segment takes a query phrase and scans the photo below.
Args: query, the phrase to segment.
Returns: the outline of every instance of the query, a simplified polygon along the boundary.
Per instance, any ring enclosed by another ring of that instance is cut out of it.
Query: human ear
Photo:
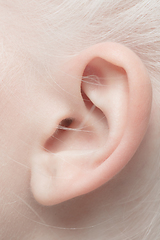
[[[136,54],[126,47],[117,43],[107,42],[95,45],[72,57],[64,66],[63,70],[65,74],[63,75],[64,87],[64,94],[70,94],[70,100],[67,105],[68,113],[61,102],[62,116],[58,121],[58,115],[55,113],[53,125],[58,127],[51,139],[51,134],[46,135],[43,148],[38,150],[37,155],[33,157],[31,167],[31,187],[34,197],[40,204],[47,205],[53,205],[87,193],[99,187],[108,181],[121,171],[130,160],[138,148],[146,132],[150,115],[152,95],[150,80],[145,67],[140,59]],[[47,123],[50,124],[50,118]]]

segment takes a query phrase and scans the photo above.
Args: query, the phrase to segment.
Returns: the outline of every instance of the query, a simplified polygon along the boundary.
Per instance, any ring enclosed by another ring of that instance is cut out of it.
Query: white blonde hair
[[[80,0],[42,0],[36,1],[30,0],[26,1],[22,0],[10,0],[6,1],[0,0],[0,36],[2,36],[3,41],[0,46],[6,42],[8,42],[15,47],[15,51],[19,49],[30,54],[34,59],[41,60],[40,56],[46,56],[46,60],[54,56],[70,55],[75,54],[91,45],[101,42],[108,41],[114,41],[124,44],[133,50],[142,59],[148,70],[154,83],[158,80],[160,73],[160,4],[159,0]]]
[[[54,67],[53,59],[59,61],[65,56],[66,57],[76,54],[86,48],[97,43],[107,41],[114,41],[125,45],[130,48],[141,58],[149,72],[154,88],[154,92],[160,92],[160,0],[67,0],[15,0],[7,0],[9,1],[0,0],[0,61],[4,63],[0,78],[1,80],[6,71],[11,71],[12,60],[11,56],[17,57],[19,54],[25,58],[37,64],[41,63],[44,67],[49,61]],[[158,222],[160,218],[158,211],[154,215],[155,219],[147,220],[142,229],[136,225],[136,219],[134,219],[134,225],[131,230],[132,234],[131,238],[124,237],[124,239],[136,239],[136,233],[134,233],[135,227],[138,231],[145,232],[143,239],[148,240],[155,239],[160,239],[153,229],[159,226]],[[159,208],[159,190],[159,179],[150,193],[157,197],[153,204]],[[140,210],[142,201],[127,215],[123,217],[123,221],[127,224],[131,214]],[[146,206],[143,211],[147,210],[151,204],[146,196]],[[138,187],[137,192],[138,197],[142,194]],[[142,191],[148,192],[147,188]],[[113,239],[120,239],[120,235],[118,237]],[[129,200],[133,199],[131,195]],[[137,187],[138,182],[134,185]]]

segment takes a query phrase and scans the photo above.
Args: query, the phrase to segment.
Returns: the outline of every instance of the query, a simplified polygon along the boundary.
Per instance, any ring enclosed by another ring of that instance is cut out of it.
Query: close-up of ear
[[[63,68],[64,74],[63,81],[66,75],[66,80],[70,90],[65,90],[70,92],[71,100],[67,109],[74,107],[74,114],[66,115],[64,112],[64,118],[62,117],[53,136],[48,135],[43,147],[34,158],[31,168],[31,189],[35,198],[39,203],[47,206],[59,203],[90,192],[104,184],[110,180],[123,169],[132,158],[139,147],[147,129],[150,116],[152,97],[151,83],[144,65],[139,57],[130,49],[118,43],[105,42],[92,46],[76,55],[70,58]],[[55,113],[55,124],[58,121]],[[78,107],[75,111],[75,101]]]

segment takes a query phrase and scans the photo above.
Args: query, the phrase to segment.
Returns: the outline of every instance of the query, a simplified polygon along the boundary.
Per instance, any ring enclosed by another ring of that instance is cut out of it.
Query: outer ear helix
[[[152,88],[150,80],[146,69],[140,58],[136,54],[126,47],[120,44],[116,43],[103,43],[96,46],[98,52],[99,52],[98,56],[110,63],[114,64],[124,69],[127,75],[128,87],[129,99],[128,97],[127,119],[124,130],[123,135],[119,144],[113,152],[107,157],[106,161],[102,161],[103,164],[97,168],[97,174],[102,177],[99,186],[104,183],[110,179],[120,171],[128,162],[132,157],[139,146],[142,140],[147,129],[150,116],[152,100]],[[96,55],[92,54],[92,59],[94,59]],[[88,51],[92,51],[92,46]]]
[[[64,77],[70,87],[66,90],[70,92],[71,97],[74,90],[77,95],[75,108],[75,98],[72,96],[67,109],[74,109],[74,113],[64,117],[59,124],[58,131],[65,131],[65,129],[80,126],[85,123],[89,134],[84,131],[75,134],[73,130],[65,138],[65,145],[60,145],[60,149],[54,145],[55,152],[39,150],[39,154],[35,156],[32,162],[31,181],[31,186],[33,194],[38,202],[44,205],[53,205],[80,195],[90,192],[108,181],[125,167],[132,157],[138,148],[146,132],[149,120],[152,100],[152,92],[150,80],[144,65],[137,55],[128,48],[117,43],[111,43],[107,42],[90,47],[72,58],[64,67],[66,74],[62,79],[64,82]],[[89,78],[92,74],[97,77],[95,85],[95,80]],[[88,81],[83,81],[83,78],[88,76]],[[54,118],[57,124],[57,116],[55,112]],[[95,111],[90,111],[93,105]],[[74,148],[66,147],[72,145]],[[67,76],[74,76],[68,79]],[[50,124],[50,117],[47,122]],[[60,103],[62,108],[64,103]],[[66,112],[65,107],[62,111]],[[77,143],[75,148],[75,142]]]

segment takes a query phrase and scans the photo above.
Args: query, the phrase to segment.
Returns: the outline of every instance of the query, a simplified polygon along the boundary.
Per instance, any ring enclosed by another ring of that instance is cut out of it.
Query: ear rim
[[[130,95],[128,113],[127,124],[123,135],[117,147],[110,155],[103,159],[100,164],[90,171],[87,171],[87,182],[86,179],[85,173],[78,176],[81,180],[74,183],[70,182],[71,187],[70,192],[64,191],[62,190],[66,187],[64,183],[61,190],[57,189],[51,194],[46,194],[46,198],[42,197],[41,198],[42,192],[40,194],[36,192],[38,187],[33,181],[34,178],[31,179],[31,184],[32,192],[36,200],[41,204],[46,206],[60,203],[74,197],[85,194],[99,187],[110,180],[119,172],[120,172],[133,156],[141,142],[147,129],[151,108],[152,90],[151,83],[144,65],[138,56],[128,48],[118,43],[106,42],[92,46],[75,56],[68,62],[63,70],[67,73],[71,71],[73,76],[82,76],[83,72],[90,61],[97,57],[104,59],[114,65],[124,69],[129,79],[129,87]]]
[[[89,184],[90,188],[91,191],[97,188],[104,184],[110,180],[122,170],[133,156],[138,148],[147,130],[150,117],[151,108],[152,104],[152,87],[147,70],[144,65],[140,58],[131,50],[125,46],[118,43],[112,42],[107,42],[105,43],[101,43],[89,48],[88,50],[88,54],[92,55],[92,59],[96,57],[98,56],[92,54],[94,52],[93,50],[94,46],[100,54],[101,53],[98,57],[103,58],[105,54],[111,58],[109,59],[105,58],[105,60],[115,65],[123,68],[126,72],[130,80],[129,82],[130,96],[130,108],[128,114],[128,122],[130,123],[125,131],[121,141],[119,145],[111,155],[97,167],[90,178],[91,180]],[[81,59],[86,58],[87,53],[85,52],[81,54]],[[132,113],[132,109],[137,109],[137,113],[135,114]],[[136,100],[135,102],[134,99],[141,99],[141,104]],[[129,129],[136,129],[136,132],[133,130],[131,134]],[[95,178],[99,179],[99,183],[94,181]],[[130,151],[126,150],[126,146],[129,146]],[[120,155],[123,161],[119,161]],[[136,84],[140,79],[140,84]],[[132,69],[136,70],[134,73]],[[139,134],[136,136],[137,131]],[[118,45],[118,51],[116,50]],[[137,90],[137,85],[139,87]],[[137,121],[139,123],[137,126]],[[87,190],[86,193],[90,191]],[[128,63],[128,59],[130,60]],[[91,189],[92,184],[92,190]]]
[[[129,110],[128,119],[130,119],[130,125],[134,125],[134,128],[138,128],[136,132],[142,133],[136,137],[133,130],[132,135],[137,139],[136,142],[138,141],[138,144],[134,145],[132,141],[128,142],[128,135],[130,135],[130,131],[128,134],[128,128],[125,132],[123,138],[127,138],[120,143],[122,149],[125,148],[127,141],[127,145],[132,144],[132,153],[131,158],[133,156],[137,148],[136,146],[140,144],[144,136],[148,126],[148,122],[149,122],[152,103],[152,89],[151,82],[147,70],[144,65],[140,58],[131,50],[127,47],[121,44],[113,42],[108,42],[104,43],[101,43],[89,48],[88,51],[88,55],[91,54],[93,59],[98,56],[92,54],[94,46],[100,54],[98,57],[105,58],[105,60],[115,65],[123,68],[126,72],[129,78],[133,80],[128,82],[130,83],[129,87],[132,92],[130,91],[132,101],[132,105]],[[109,156],[107,161],[103,162],[106,166],[112,163],[109,159],[114,155],[112,154]],[[118,169],[116,173],[108,175],[109,176],[108,180],[110,179],[120,171]],[[132,115],[132,108],[137,109],[137,114]],[[140,104],[132,100],[137,99],[141,99],[141,109]],[[128,158],[124,156],[125,162],[124,167],[128,162]],[[114,154],[116,159],[116,155],[119,155],[119,151],[116,150]],[[82,58],[86,57],[87,53],[86,52],[81,55]],[[136,125],[138,119],[140,125]],[[103,169],[99,174],[102,176]],[[104,178],[106,183],[106,172]],[[140,80],[140,84],[135,84]],[[106,56],[110,56],[108,60]],[[117,168],[119,169],[117,161]],[[118,46],[118,51],[116,50]],[[137,90],[137,85],[139,87]],[[113,166],[115,169],[115,164]],[[134,69],[134,72],[131,70]],[[103,165],[102,169],[105,166]],[[128,59],[130,60],[128,63]],[[125,51],[125,56],[124,54]],[[136,83],[135,81],[136,78]]]

